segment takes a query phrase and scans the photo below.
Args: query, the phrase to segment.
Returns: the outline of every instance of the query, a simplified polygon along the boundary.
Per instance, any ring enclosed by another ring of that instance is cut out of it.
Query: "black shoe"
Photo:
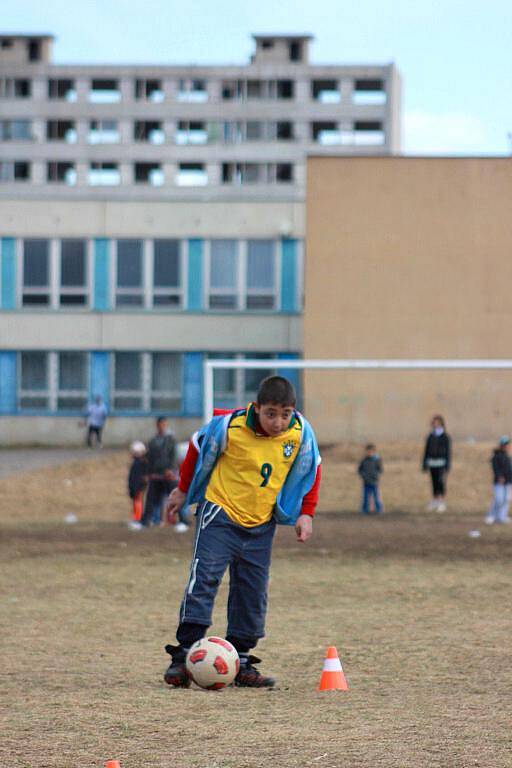
[[[247,656],[242,655],[240,658],[240,669],[234,681],[234,685],[238,687],[253,687],[258,688],[262,687],[273,688],[276,682],[274,678],[262,675],[253,665],[262,662],[259,658],[251,655]]]
[[[164,679],[167,684],[176,687],[188,688],[190,685],[190,679],[187,671],[185,662],[186,656],[186,650],[179,646],[165,645],[165,651],[171,655],[172,661],[164,675]]]

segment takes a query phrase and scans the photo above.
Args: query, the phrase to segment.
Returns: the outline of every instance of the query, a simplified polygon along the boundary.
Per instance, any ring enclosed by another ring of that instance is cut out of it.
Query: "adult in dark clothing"
[[[152,524],[159,525],[161,521],[162,508],[169,494],[177,485],[178,473],[177,474],[176,445],[174,437],[169,431],[167,418],[160,416],[156,421],[156,434],[149,442],[147,456],[149,482],[147,490],[144,513],[141,520],[142,525],[148,527]]]
[[[365,448],[365,455],[358,467],[358,471],[363,483],[363,489],[361,511],[362,514],[369,514],[371,500],[373,499],[375,513],[378,514],[382,512],[382,504],[379,492],[379,480],[383,470],[381,458],[376,452],[376,448],[374,444],[367,444]]]
[[[444,417],[435,414],[431,423],[432,430],[427,437],[425,447],[423,461],[423,471],[430,471],[432,486],[432,501],[428,504],[428,509],[440,512],[446,511],[445,497],[446,493],[446,474],[449,472],[451,464],[451,440],[445,429]]]
[[[509,454],[510,444],[510,439],[507,435],[500,438],[498,447],[494,451],[491,459],[491,463],[493,474],[493,500],[485,520],[486,524],[501,523],[510,523],[508,513],[512,483],[512,462]]]

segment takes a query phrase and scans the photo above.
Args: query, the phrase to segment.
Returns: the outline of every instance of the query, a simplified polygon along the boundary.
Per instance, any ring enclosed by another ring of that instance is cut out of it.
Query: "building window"
[[[60,306],[85,306],[88,302],[88,274],[87,241],[80,239],[65,239],[60,242],[60,291],[59,300]]]
[[[163,144],[165,141],[165,134],[163,129],[163,125],[161,121],[136,121],[134,124],[134,140],[140,142],[148,142],[154,144]]]
[[[159,103],[164,101],[164,94],[161,80],[157,79],[147,79],[137,78],[135,81],[135,87],[134,91],[136,100],[148,100],[154,103]]]
[[[91,120],[89,124],[89,130],[87,140],[89,144],[114,144],[120,142],[120,134],[118,128],[118,122],[115,120]]]
[[[182,397],[182,355],[178,353],[163,353],[119,352],[114,354],[114,389],[112,399],[114,410],[121,411],[137,411],[146,412],[153,411],[169,413],[175,413],[181,411]]]
[[[176,177],[176,184],[179,186],[206,186],[208,183],[208,177],[206,167],[204,163],[188,162],[183,162],[178,164],[178,171]]]
[[[382,123],[379,121],[356,121],[354,124],[354,143],[357,145],[382,145],[385,141],[385,136]]]
[[[303,50],[302,43],[298,41],[291,41],[289,44],[289,60],[293,62],[298,62],[302,61],[303,57]]]
[[[159,352],[151,354],[151,398],[150,407],[152,411],[167,412],[177,412],[181,411],[182,393],[182,355],[175,353],[163,353]]]
[[[275,179],[276,183],[293,183],[293,165],[290,163],[276,163],[275,166]],[[272,164],[269,169],[269,179],[271,177],[273,170]]]
[[[100,78],[92,79],[89,94],[89,101],[95,103],[115,103],[121,101],[121,92],[119,86],[118,80],[114,79]]]
[[[261,181],[261,173],[263,166],[256,163],[222,163],[222,183],[239,185],[254,184]]]
[[[180,307],[183,301],[182,276],[182,256],[180,252],[180,240],[156,239],[153,245],[153,306],[173,308]]]
[[[30,98],[31,94],[31,80],[24,78],[19,78],[5,77],[0,79],[0,98]]]
[[[260,99],[264,98],[267,94],[267,90],[265,81],[257,80],[248,80],[246,84],[246,95],[248,100],[256,99]]]
[[[75,102],[77,97],[74,79],[58,78],[53,78],[48,80],[48,98],[51,100],[63,100],[69,102]]]
[[[91,186],[116,186],[120,184],[121,179],[118,164],[114,162],[94,162],[89,165],[88,180],[88,184]]]
[[[208,100],[208,94],[205,80],[201,79],[180,79],[178,86],[178,90],[177,97],[179,101],[186,102],[204,102]]]
[[[311,80],[311,94],[313,99],[322,103],[339,103],[341,100],[341,94],[338,80],[326,79]]]
[[[244,98],[245,94],[245,85],[244,81],[240,80],[227,80],[222,82],[221,88],[222,100],[240,100]]]
[[[210,241],[209,282],[209,308],[216,310],[237,310],[239,305],[239,289],[238,270],[239,266],[238,245],[237,240],[219,239]]]
[[[275,310],[277,306],[277,251],[276,242],[272,240],[257,239],[244,241],[214,239],[210,241],[209,247],[208,292],[208,303],[209,309],[220,311],[261,310]]]
[[[57,377],[57,411],[79,411],[83,412],[86,408],[88,396],[88,357],[87,353],[79,352],[61,352],[54,353],[57,359],[58,370]]]
[[[46,133],[48,141],[65,141],[69,143],[75,143],[77,139],[77,135],[74,121],[70,120],[51,120],[47,122],[47,128]]]
[[[70,186],[76,185],[77,175],[74,163],[64,161],[60,162],[56,161],[51,162],[47,163],[47,181],[51,183],[53,182],[58,183],[64,183]]]
[[[23,141],[32,140],[32,123],[28,120],[5,120],[0,122],[0,141]]]
[[[254,80],[227,80],[222,82],[221,91],[223,100],[232,100],[273,99],[284,100],[293,99],[295,91],[295,84],[293,80],[286,79],[270,80]]]
[[[260,310],[274,309],[276,304],[275,269],[276,264],[275,249],[275,242],[271,240],[249,240],[247,247],[246,297],[246,308]]]
[[[275,130],[276,140],[292,140],[294,137],[293,127],[293,123],[286,121],[281,121],[276,123]]]
[[[30,163],[23,161],[0,161],[0,182],[27,181],[30,179]]]
[[[311,137],[313,141],[323,146],[330,146],[342,144],[342,134],[336,122],[328,121],[324,121],[322,122],[313,122],[311,125]]]
[[[203,121],[179,121],[175,135],[175,143],[181,145],[193,144],[197,145],[208,143],[208,131],[207,124]]]
[[[138,352],[119,352],[114,354],[114,381],[113,406],[115,410],[143,410],[143,381],[142,368],[143,354]]]
[[[243,185],[263,183],[293,183],[294,179],[293,163],[223,163],[221,176],[223,184]]]
[[[18,405],[21,410],[32,410],[41,409],[48,410],[50,406],[49,361],[49,355],[45,352],[23,352],[19,354],[20,362],[20,371],[19,375],[20,385],[18,400]]]
[[[383,79],[373,78],[368,78],[364,79],[355,79],[352,95],[352,100],[354,104],[362,105],[381,104],[386,103],[386,95],[384,83]]]
[[[245,130],[244,123],[240,122],[223,122],[223,139],[225,143],[242,143],[245,139]]]
[[[19,376],[20,386],[18,394],[18,404],[20,410],[32,411],[37,410],[72,412],[83,412],[87,402],[87,391],[89,355],[84,352],[51,352],[31,351],[19,353]]]
[[[144,303],[143,245],[143,241],[134,239],[119,239],[117,243],[116,276],[116,307],[142,307]]]
[[[162,166],[160,163],[146,162],[139,162],[134,164],[134,177],[135,183],[146,184],[153,186],[162,186],[164,183],[164,174]]]
[[[51,297],[49,241],[45,239],[25,239],[23,243],[23,265],[22,288],[22,306],[38,305],[49,306]]]
[[[257,141],[261,140],[264,136],[264,130],[265,124],[259,121],[248,121],[246,125],[246,141]]]
[[[276,83],[275,94],[276,92],[276,98],[280,100],[286,100],[294,98],[295,86],[294,81],[290,80],[277,80]]]
[[[222,408],[231,408],[244,407],[250,402],[255,401],[259,384],[263,378],[277,373],[276,369],[270,367],[266,369],[214,369],[214,398],[216,406]],[[229,352],[208,353],[208,359],[244,360],[249,359],[276,359],[275,355],[270,355],[264,352],[260,352],[241,354]]]
[[[28,60],[31,62],[41,61],[41,41],[36,40],[32,40],[27,42],[27,46]]]

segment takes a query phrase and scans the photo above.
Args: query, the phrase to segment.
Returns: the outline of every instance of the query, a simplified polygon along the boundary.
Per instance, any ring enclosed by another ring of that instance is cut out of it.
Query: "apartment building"
[[[306,161],[307,153],[344,155],[393,154],[399,150],[400,82],[395,65],[314,65],[309,62],[310,35],[254,35],[255,52],[246,66],[65,65],[52,63],[52,35],[0,34],[0,439],[3,443],[36,442],[73,443],[79,439],[78,417],[93,394],[103,395],[111,415],[106,438],[115,443],[143,433],[156,413],[167,412],[179,433],[186,434],[201,416],[203,362],[206,356],[275,358],[275,370],[285,370],[286,360],[302,354],[302,326]],[[261,373],[237,371],[219,374],[215,381],[217,401],[225,405],[244,403],[252,396]]]

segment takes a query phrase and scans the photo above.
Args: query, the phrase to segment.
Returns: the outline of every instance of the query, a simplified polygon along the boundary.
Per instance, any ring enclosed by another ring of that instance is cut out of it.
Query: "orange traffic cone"
[[[121,768],[120,766],[120,762],[117,760],[107,760],[105,764],[105,768]]]
[[[336,647],[331,646],[327,648],[326,657],[324,661],[323,669],[318,688],[319,691],[334,690],[348,690],[348,685],[346,681]]]

